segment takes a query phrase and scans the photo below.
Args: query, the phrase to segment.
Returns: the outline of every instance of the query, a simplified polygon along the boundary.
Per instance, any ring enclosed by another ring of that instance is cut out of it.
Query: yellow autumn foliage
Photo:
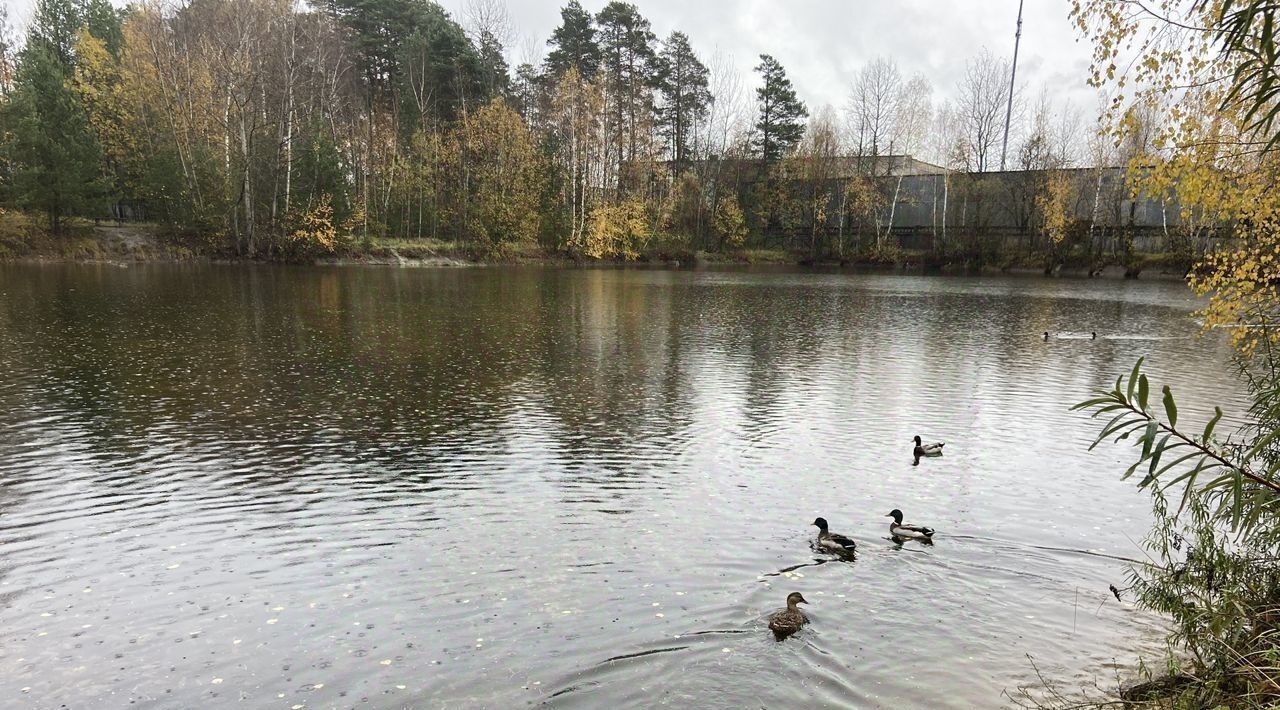
[[[104,42],[90,34],[85,27],[77,32],[75,48],[77,59],[74,72],[67,85],[76,93],[85,109],[89,124],[104,155],[109,171],[119,176],[129,166],[137,162],[139,153],[138,139],[132,123],[135,119],[121,67],[110,54]]]
[[[1059,245],[1065,239],[1070,217],[1070,203],[1072,186],[1069,174],[1063,171],[1051,171],[1042,187],[1035,195],[1035,205],[1042,218],[1045,235],[1054,246]]]
[[[1149,146],[1146,151],[1131,151],[1128,174],[1137,191],[1157,197],[1176,194],[1184,224],[1193,225],[1205,253],[1188,278],[1196,293],[1208,296],[1208,304],[1201,312],[1206,329],[1230,328],[1233,344],[1247,357],[1259,347],[1266,331],[1256,326],[1273,322],[1280,313],[1280,182],[1280,151],[1267,147],[1265,137],[1252,132],[1246,103],[1224,101],[1234,66],[1221,60],[1212,32],[1197,31],[1195,27],[1214,27],[1220,2],[1189,5],[1172,0],[1156,0],[1136,13],[1130,5],[1108,0],[1075,0],[1072,16],[1079,28],[1094,43],[1093,84],[1111,92],[1112,104],[1104,119],[1105,129],[1118,147]],[[1162,117],[1156,125],[1143,125],[1138,115]],[[1116,71],[1116,65],[1131,67],[1126,74]]]
[[[636,259],[648,241],[652,231],[648,207],[640,199],[628,199],[618,204],[596,206],[591,212],[586,230],[571,247],[577,253],[595,259],[608,258]]]
[[[333,211],[330,196],[324,194],[316,205],[302,214],[296,227],[289,232],[288,239],[290,250],[297,255],[305,255],[317,253],[331,254],[338,250],[340,243],[339,233],[333,222]]]
[[[460,234],[487,253],[499,253],[512,244],[532,242],[536,238],[539,226],[539,200],[546,184],[546,169],[534,137],[518,114],[501,99],[494,100],[473,113],[465,116],[446,138],[446,170],[454,184],[459,185],[457,202],[452,206],[452,215]]]
[[[748,232],[748,228],[736,195],[731,195],[722,199],[716,209],[713,220],[713,228],[716,234],[720,238],[722,246],[726,248],[739,249],[744,246]]]

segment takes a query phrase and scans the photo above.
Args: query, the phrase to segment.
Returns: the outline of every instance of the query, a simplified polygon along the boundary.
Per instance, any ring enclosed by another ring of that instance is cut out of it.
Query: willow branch
[[[1233,463],[1194,438],[1187,435],[1153,416],[1143,409],[1136,407],[1125,397],[1117,397],[1123,407],[1142,418],[1148,422],[1154,422],[1160,430],[1169,434],[1174,438],[1198,451],[1205,456],[1215,461],[1225,468],[1235,471],[1254,482],[1280,495],[1280,483],[1265,478],[1244,466]]]

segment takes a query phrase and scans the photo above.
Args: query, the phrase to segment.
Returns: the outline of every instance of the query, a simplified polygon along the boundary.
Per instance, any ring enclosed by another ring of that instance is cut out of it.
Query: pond
[[[1242,401],[1222,337],[1198,337],[1194,299],[1183,284],[735,270],[281,268],[236,265],[68,266],[0,266],[0,705],[7,707],[590,707],[664,704],[706,707],[995,707],[1040,674],[1066,684],[1111,683],[1161,639],[1161,622],[1112,597],[1150,522],[1149,497],[1118,477],[1132,457],[1124,445],[1086,452],[1097,423],[1066,410],[1146,356],[1155,381],[1173,384],[1185,422]],[[766,626],[790,591],[803,592],[812,624],[780,644]],[[892,543],[885,514],[894,507],[938,530],[934,546]],[[858,542],[856,560],[838,560],[811,549],[817,515]],[[947,441],[945,456],[912,465],[913,435]]]

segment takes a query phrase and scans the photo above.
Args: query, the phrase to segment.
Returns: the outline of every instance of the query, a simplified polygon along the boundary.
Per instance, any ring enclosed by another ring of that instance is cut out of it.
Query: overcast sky
[[[825,104],[842,108],[852,78],[864,63],[880,55],[894,58],[905,76],[921,71],[933,82],[936,97],[948,99],[967,59],[984,46],[1000,56],[1011,56],[1019,0],[641,0],[636,3],[661,38],[673,30],[683,30],[705,59],[718,52],[730,58],[750,87],[756,85],[751,71],[761,53],[773,54],[783,65],[812,113]],[[1045,87],[1057,101],[1069,100],[1087,113],[1096,107],[1095,93],[1085,85],[1090,52],[1069,22],[1067,0],[1026,0],[1018,73],[1032,97]],[[508,50],[514,63],[545,51],[545,40],[559,23],[560,2],[549,0],[507,0],[512,23],[519,36]],[[35,0],[0,0],[9,5],[20,26],[24,24]],[[443,0],[441,4],[462,22],[466,0]],[[608,0],[580,0],[594,14]]]
[[[773,54],[783,65],[812,112],[826,103],[838,108],[844,105],[851,79],[863,64],[880,55],[894,58],[905,76],[921,71],[934,83],[936,96],[948,97],[962,72],[965,60],[985,46],[997,55],[1012,56],[1019,0],[638,0],[637,5],[661,38],[673,30],[684,31],[704,58],[718,51],[731,57],[738,70],[748,76],[761,53]],[[1056,100],[1070,100],[1082,109],[1092,110],[1096,105],[1095,93],[1085,83],[1091,47],[1077,40],[1077,32],[1068,19],[1068,0],[1025,0],[1018,72],[1033,96],[1045,86]],[[518,63],[534,44],[543,53],[546,39],[559,23],[559,2],[532,0],[507,0],[512,22],[525,37],[510,52]],[[462,21],[467,0],[444,0],[441,4]],[[608,0],[579,0],[588,11],[597,12]],[[743,77],[754,87],[754,76]]]

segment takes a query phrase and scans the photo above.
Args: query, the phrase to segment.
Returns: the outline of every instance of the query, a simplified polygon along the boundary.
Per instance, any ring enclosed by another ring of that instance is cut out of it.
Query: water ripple
[[[993,706],[1003,690],[1035,679],[1028,652],[1044,671],[1078,680],[1157,642],[1162,625],[1110,596],[1149,521],[1149,501],[1115,476],[1127,451],[1084,452],[1094,428],[1067,407],[1147,355],[1152,376],[1172,382],[1188,421],[1241,403],[1220,336],[1196,337],[1195,301],[1178,285],[765,272],[515,269],[393,271],[179,266],[115,269],[0,266],[0,650],[0,695],[41,707],[189,707],[225,704],[386,707],[468,705]],[[781,645],[766,630],[766,618],[793,589],[805,592],[814,624]],[[839,560],[812,551],[812,519],[821,514],[859,542],[857,559]],[[940,530],[932,548],[888,541],[886,511],[896,507]],[[912,435],[948,441],[946,456],[911,466]]]

